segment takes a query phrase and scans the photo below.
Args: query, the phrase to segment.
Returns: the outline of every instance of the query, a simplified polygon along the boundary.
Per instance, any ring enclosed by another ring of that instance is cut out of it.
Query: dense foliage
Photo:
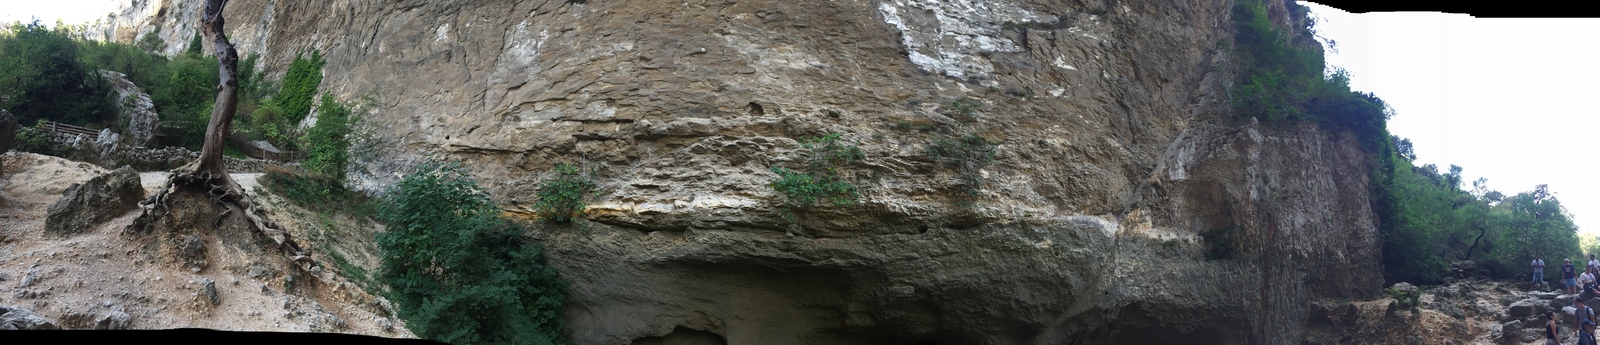
[[[570,222],[583,217],[586,205],[584,199],[589,192],[595,189],[596,185],[591,176],[582,174],[579,167],[568,164],[559,164],[553,168],[548,177],[541,181],[537,194],[538,200],[535,206],[536,212],[545,219],[560,223]]]
[[[84,54],[70,29],[58,24],[53,30],[36,21],[27,24],[15,23],[0,32],[0,109],[8,109],[20,124],[31,124],[41,119],[102,128],[114,118],[113,102],[108,92],[110,83],[92,66],[81,61]]]
[[[560,316],[565,300],[565,285],[555,270],[545,265],[540,247],[522,238],[518,227],[499,217],[499,210],[462,171],[460,166],[429,163],[420,166],[397,185],[380,204],[378,214],[387,224],[386,230],[377,237],[383,258],[380,278],[390,289],[391,297],[411,330],[421,337],[457,344],[551,344],[557,340],[563,328]]]
[[[30,124],[41,119],[96,128],[109,128],[121,132],[128,124],[115,121],[117,108],[108,78],[96,71],[103,70],[119,72],[148,94],[161,122],[158,145],[180,146],[195,150],[200,148],[215,96],[220,63],[213,57],[205,56],[198,35],[188,43],[188,49],[170,58],[158,54],[164,44],[155,31],[145,35],[133,45],[86,39],[82,28],[58,24],[52,29],[35,22],[29,24],[15,23],[0,31],[0,109],[9,109],[24,123]],[[233,131],[254,140],[265,140],[281,149],[297,150],[300,145],[296,126],[305,115],[303,111],[296,117],[288,116],[282,105],[292,105],[298,109],[308,109],[320,78],[321,56],[314,53],[311,59],[296,60],[300,69],[290,75],[297,81],[294,96],[284,101],[275,100],[278,86],[266,80],[258,65],[259,55],[250,55],[240,61],[238,78],[240,96]]]
[[[1503,278],[1524,277],[1533,255],[1540,255],[1549,262],[1560,262],[1561,257],[1578,259],[1581,254],[1576,224],[1545,185],[1537,186],[1534,190],[1509,196],[1487,189],[1486,180],[1479,179],[1472,190],[1462,190],[1461,166],[1453,166],[1443,174],[1433,165],[1413,166],[1410,160],[1397,155],[1393,157],[1397,168],[1377,181],[1386,201],[1379,208],[1380,218],[1384,220],[1384,255],[1387,280],[1427,283],[1438,283],[1449,274],[1450,261],[1471,260],[1488,265],[1492,273]],[[1547,265],[1548,270],[1556,270],[1560,265]]]

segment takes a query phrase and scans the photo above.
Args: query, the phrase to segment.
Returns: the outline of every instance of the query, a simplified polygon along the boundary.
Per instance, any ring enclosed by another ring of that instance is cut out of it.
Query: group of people
[[[1600,296],[1600,260],[1596,259],[1595,255],[1589,254],[1589,260],[1583,273],[1578,274],[1570,259],[1564,259],[1564,263],[1561,269],[1563,289],[1564,294],[1582,294],[1589,297]],[[1536,255],[1532,262],[1533,274],[1533,283],[1543,282],[1544,262]]]
[[[1569,295],[1578,295],[1573,297],[1576,318],[1575,325],[1578,330],[1576,335],[1579,345],[1599,345],[1596,340],[1595,331],[1597,321],[1596,314],[1592,308],[1585,305],[1584,298],[1600,296],[1600,261],[1591,253],[1584,273],[1575,276],[1576,271],[1570,259],[1565,259],[1565,264],[1561,268],[1564,292]],[[1555,345],[1561,344],[1557,338],[1558,328],[1554,311],[1546,313],[1547,322],[1545,328],[1546,344]],[[1536,255],[1532,265],[1534,270],[1533,281],[1537,283],[1543,282],[1543,276],[1544,262]]]

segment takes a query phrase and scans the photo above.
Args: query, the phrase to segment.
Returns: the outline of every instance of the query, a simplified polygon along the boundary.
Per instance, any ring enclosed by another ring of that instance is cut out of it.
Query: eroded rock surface
[[[572,283],[567,314],[573,340],[587,344],[623,344],[686,339],[743,344],[866,343],[1017,344],[1190,342],[1276,344],[1297,342],[1310,312],[1306,299],[1374,297],[1382,290],[1376,226],[1369,204],[1366,157],[1350,135],[1307,126],[1264,126],[1230,120],[1226,82],[1232,80],[1230,3],[1213,1],[1119,2],[1062,0],[926,1],[403,1],[349,0],[300,2],[235,0],[226,14],[242,53],[261,53],[264,70],[282,72],[298,51],[320,49],[327,58],[322,89],[344,99],[374,97],[375,152],[359,156],[352,175],[360,188],[379,191],[428,154],[464,163],[508,211],[528,212],[540,177],[558,162],[604,166],[586,227],[545,226],[534,232],[549,248],[550,260]],[[863,192],[862,208],[822,209],[794,222],[783,217],[783,196],[767,185],[777,176],[768,168],[802,159],[801,139],[832,133],[859,144],[867,159],[841,169]],[[978,201],[969,209],[953,203],[962,176],[927,156],[930,143],[972,133],[997,142],[995,164],[983,168]],[[1238,228],[1232,257],[1208,261],[1202,233]],[[142,29],[193,15],[191,6],[123,11],[152,18],[125,26]],[[1282,28],[1300,27],[1283,2],[1270,1],[1271,19]],[[967,115],[949,105],[960,98],[974,99],[980,108]]]
[[[144,197],[144,190],[137,172],[129,167],[125,166],[109,173],[92,178],[86,182],[68,187],[61,198],[49,207],[45,225],[45,234],[55,236],[70,236],[85,232],[100,223],[122,215],[136,207],[138,202]]]
[[[0,306],[0,330],[54,330],[59,329],[53,322],[33,314],[31,311],[19,307],[9,306]]]

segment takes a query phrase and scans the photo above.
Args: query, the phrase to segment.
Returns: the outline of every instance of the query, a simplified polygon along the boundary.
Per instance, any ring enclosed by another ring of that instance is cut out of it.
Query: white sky
[[[1600,100],[1600,46],[1593,44],[1600,34],[1600,19],[1493,19],[1454,14],[1413,12],[1352,14],[1318,4],[1304,2],[1319,19],[1316,28],[1320,35],[1336,42],[1328,57],[1328,63],[1350,71],[1352,89],[1375,93],[1397,111],[1388,126],[1392,134],[1412,140],[1419,165],[1431,163],[1446,171],[1451,164],[1462,166],[1466,190],[1479,176],[1487,179],[1489,188],[1509,195],[1532,190],[1536,184],[1547,183],[1585,235],[1600,235],[1600,184],[1594,152],[1600,145],[1595,100]]]
[[[39,17],[41,24],[53,27],[59,18],[69,24],[81,24],[103,18],[116,9],[118,4],[128,4],[131,0],[0,0],[0,22],[8,25],[14,22],[30,23],[33,17]]]
[[[1600,19],[1479,19],[1464,15],[1416,12],[1351,14],[1315,3],[1300,2],[1311,8],[1319,34],[1336,42],[1328,54],[1328,63],[1350,71],[1352,88],[1377,94],[1394,108],[1397,115],[1388,122],[1391,133],[1413,141],[1419,164],[1433,163],[1446,170],[1450,164],[1462,165],[1466,189],[1472,181],[1485,176],[1491,189],[1511,195],[1547,183],[1586,235],[1600,235],[1600,179],[1592,151],[1600,147],[1600,119],[1591,100],[1600,99],[1600,45],[1593,44],[1600,36]],[[69,23],[82,23],[101,18],[127,0],[0,0],[0,22],[29,21],[34,15],[50,26],[59,18]]]

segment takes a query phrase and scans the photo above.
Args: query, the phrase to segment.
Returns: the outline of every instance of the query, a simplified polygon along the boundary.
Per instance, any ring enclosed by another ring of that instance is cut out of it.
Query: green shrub
[[[543,218],[560,223],[564,223],[583,218],[586,205],[583,199],[597,186],[590,175],[580,174],[580,167],[564,163],[555,166],[546,178],[540,183],[540,187],[537,193],[538,200],[535,205],[535,210]]]
[[[960,139],[937,138],[927,148],[927,155],[946,167],[955,168],[958,172],[961,183],[959,191],[955,199],[959,207],[972,207],[980,196],[983,179],[981,170],[992,164],[995,158],[995,143],[975,134],[972,134]]]
[[[165,46],[165,42],[160,36],[161,26],[158,25],[153,28],[153,30],[142,35],[136,42],[136,47],[142,51],[152,54],[160,54],[160,50]]]
[[[272,102],[265,102],[257,106],[250,114],[248,130],[252,137],[265,140],[281,149],[288,150],[293,150],[299,146],[294,143],[295,125],[289,122],[283,112],[281,107]]]
[[[323,94],[319,108],[316,122],[307,133],[305,142],[309,152],[302,166],[313,172],[328,176],[338,181],[343,181],[345,177],[345,166],[348,160],[350,145],[348,136],[350,132],[350,109],[343,104],[333,100],[331,96]]]
[[[849,164],[864,159],[864,154],[858,146],[852,143],[840,142],[841,134],[833,133],[825,136],[803,139],[801,143],[806,153],[798,170],[775,166],[770,168],[778,177],[768,185],[786,196],[786,203],[791,212],[808,209],[818,205],[853,206],[858,204],[859,193],[855,185],[845,179],[841,174],[841,170]]]
[[[1386,295],[1395,300],[1399,308],[1403,310],[1408,310],[1414,315],[1419,314],[1420,302],[1420,292],[1413,291],[1413,292],[1400,291],[1392,287],[1388,287],[1384,289]]]
[[[970,122],[976,120],[975,113],[980,107],[982,105],[977,100],[967,97],[962,97],[955,100],[950,104],[950,108],[958,120]]]
[[[49,133],[43,129],[44,125],[44,120],[38,120],[33,127],[21,127],[17,128],[14,148],[16,151],[27,152],[60,157],[68,155],[70,148],[54,140]]]
[[[789,206],[799,209],[809,208],[821,204],[826,204],[843,207],[857,205],[859,194],[857,188],[837,175],[827,175],[815,176],[779,167],[773,167],[772,171],[780,177],[771,183],[772,187],[787,196]]]
[[[499,210],[462,171],[459,165],[426,163],[404,178],[383,200],[378,212],[379,218],[387,223],[386,230],[377,236],[383,259],[379,280],[386,284],[401,316],[418,336],[455,344],[551,344],[557,341],[564,327],[560,317],[565,301],[565,284],[554,269],[545,265],[540,246],[522,239],[520,228],[499,217]]]
[[[323,78],[321,70],[326,63],[318,51],[313,50],[308,59],[302,54],[297,54],[296,58],[291,63],[282,81],[282,88],[275,99],[283,110],[290,123],[297,124],[307,116],[312,106],[313,99]]]
[[[267,190],[279,195],[301,207],[313,210],[357,212],[364,211],[366,197],[360,193],[348,190],[340,181],[325,175],[273,167],[269,167],[257,180]]]

